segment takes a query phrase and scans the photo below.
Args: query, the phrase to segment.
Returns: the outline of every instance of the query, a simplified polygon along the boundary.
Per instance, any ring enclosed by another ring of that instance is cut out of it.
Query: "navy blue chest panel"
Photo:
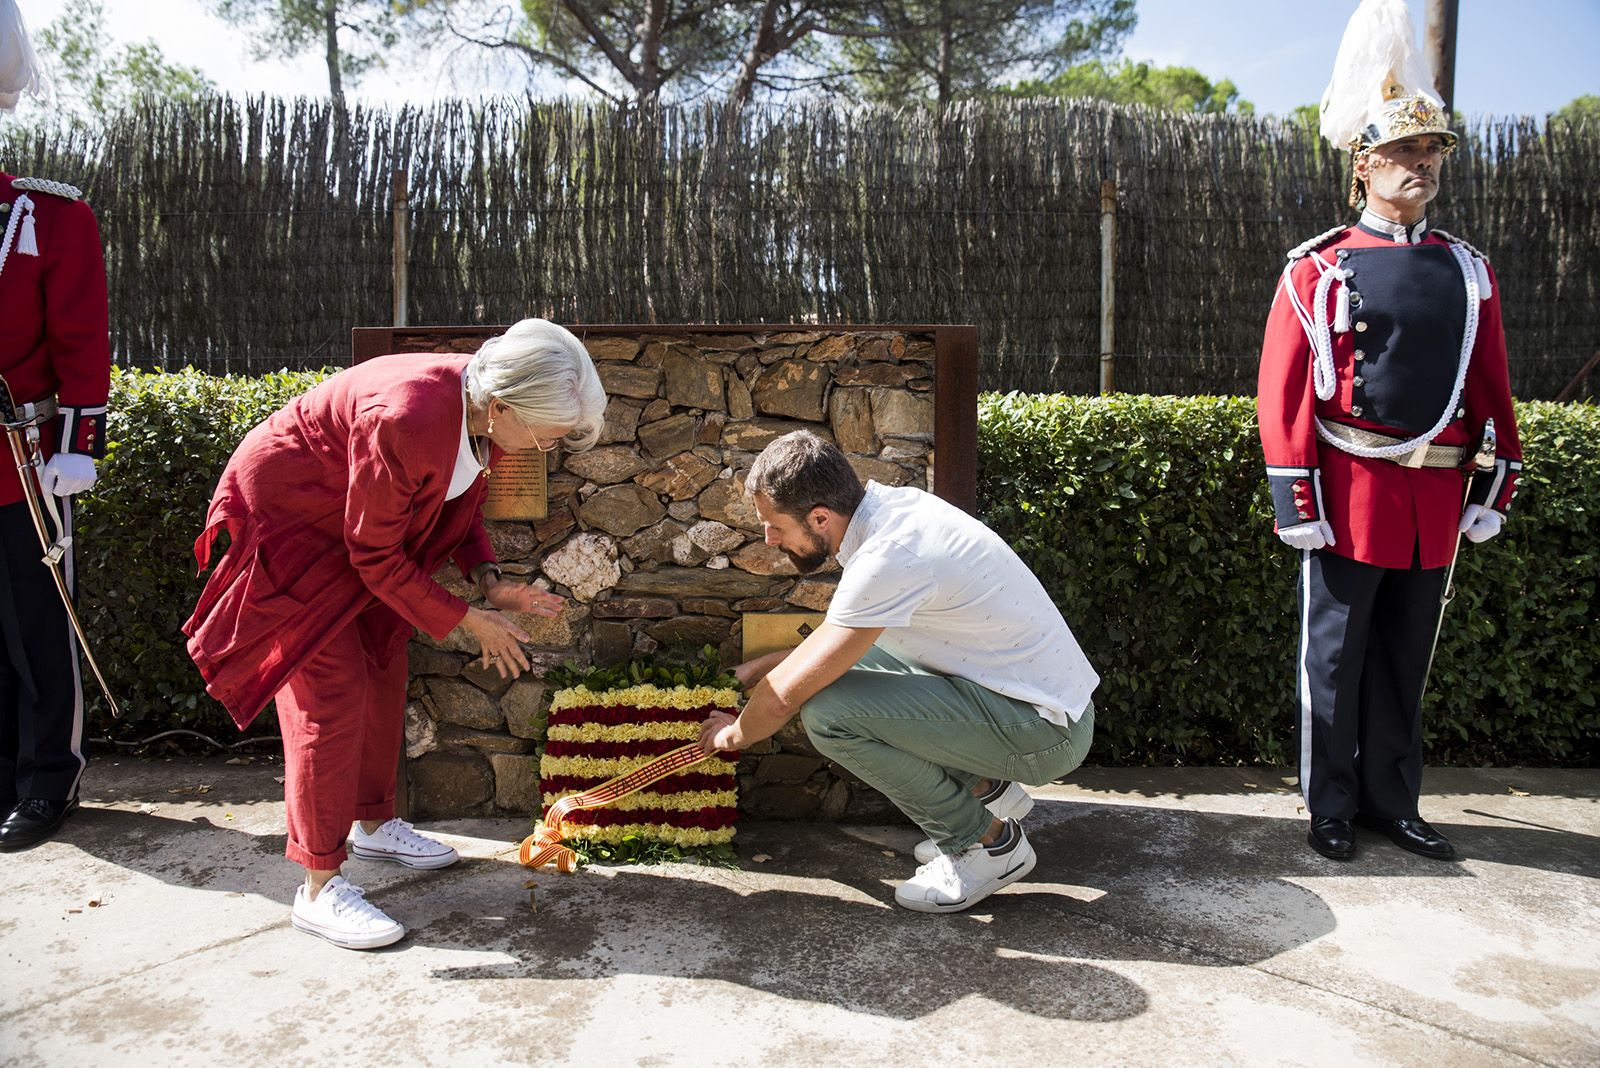
[[[1352,338],[1357,357],[1353,367],[1352,407],[1361,409],[1362,417],[1418,435],[1432,428],[1450,398],[1457,375],[1465,322],[1466,288],[1459,265],[1446,245],[1340,249],[1341,264],[1350,272]]]

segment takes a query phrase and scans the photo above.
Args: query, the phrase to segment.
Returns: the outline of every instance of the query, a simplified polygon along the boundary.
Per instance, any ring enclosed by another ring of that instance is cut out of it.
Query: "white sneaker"
[[[1020,820],[1032,810],[1034,802],[1021,785],[1015,782],[1008,782],[999,796],[984,805],[994,818],[1002,820]],[[931,838],[918,843],[914,848],[913,855],[919,865],[926,865],[941,855],[937,845]]]
[[[459,858],[454,849],[436,840],[418,833],[404,820],[392,818],[380,826],[370,835],[365,833],[358,822],[353,824],[350,837],[351,851],[356,857],[397,862],[413,869],[439,869],[455,863]]]
[[[336,876],[326,883],[315,899],[311,899],[304,883],[297,890],[292,913],[292,924],[297,929],[323,938],[344,948],[367,949],[390,945],[404,936],[406,929],[364,898],[364,890],[348,882],[341,876]]]
[[[915,875],[896,890],[896,902],[902,906],[918,912],[950,913],[965,910],[996,891],[1026,876],[1036,864],[1036,854],[1017,823],[1008,821],[1016,837],[1011,845],[1002,852],[996,853],[981,845],[975,845],[958,854],[943,854],[918,869]]]

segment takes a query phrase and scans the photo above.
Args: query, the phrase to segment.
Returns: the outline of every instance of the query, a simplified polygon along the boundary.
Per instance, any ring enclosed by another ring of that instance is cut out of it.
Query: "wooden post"
[[[1578,394],[1580,387],[1585,385],[1590,374],[1600,367],[1600,350],[1597,350],[1591,358],[1579,372],[1571,378],[1564,388],[1555,397],[1555,402],[1565,402],[1570,400]]]
[[[1447,117],[1453,112],[1453,102],[1458,13],[1458,0],[1429,0],[1426,19],[1426,53],[1435,81],[1434,86],[1443,102],[1444,111]]]
[[[1116,214],[1116,182],[1110,178],[1101,182],[1101,303],[1100,390],[1102,394],[1114,392],[1115,310]]]
[[[408,325],[408,254],[409,220],[408,177],[405,168],[397,168],[393,173],[393,326],[403,327]]]

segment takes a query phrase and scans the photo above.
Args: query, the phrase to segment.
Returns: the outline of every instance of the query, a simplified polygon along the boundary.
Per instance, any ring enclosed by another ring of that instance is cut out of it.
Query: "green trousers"
[[[970,791],[983,778],[1041,785],[1066,775],[1081,764],[1090,746],[1095,719],[1092,704],[1071,727],[1060,727],[1042,718],[1034,707],[959,677],[939,675],[902,662],[875,646],[849,671],[814,696],[800,709],[803,724],[816,750],[883,793],[947,853],[960,852],[987,832],[992,817]]]

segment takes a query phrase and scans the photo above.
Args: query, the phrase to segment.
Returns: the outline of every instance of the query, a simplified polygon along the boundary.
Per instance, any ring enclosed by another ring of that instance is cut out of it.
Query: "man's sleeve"
[[[897,544],[891,543],[855,555],[845,570],[828,610],[827,621],[841,626],[853,628],[908,626],[917,610],[932,597],[937,585],[928,565],[913,553]]]
[[[1478,330],[1464,391],[1469,433],[1474,435],[1467,448],[1473,449],[1486,419],[1494,418],[1497,440],[1495,466],[1475,473],[1472,480],[1469,502],[1486,506],[1503,514],[1508,512],[1517,491],[1517,483],[1522,467],[1522,454],[1512,401],[1500,300],[1500,285],[1490,269],[1492,296],[1481,303]]]
[[[48,233],[41,218],[39,241],[45,260],[43,274],[45,338],[48,355],[57,381],[60,409],[55,451],[78,453],[98,458],[104,455],[106,405],[109,391],[110,361],[107,287],[100,239],[93,211],[81,201],[68,201],[52,217]]]
[[[1281,276],[1266,327],[1258,375],[1258,425],[1278,530],[1327,518],[1323,505],[1314,421],[1315,405],[1309,343],[1285,286],[1303,280],[1312,271],[1302,259],[1288,279]],[[1303,305],[1310,307],[1312,291],[1300,292]]]

